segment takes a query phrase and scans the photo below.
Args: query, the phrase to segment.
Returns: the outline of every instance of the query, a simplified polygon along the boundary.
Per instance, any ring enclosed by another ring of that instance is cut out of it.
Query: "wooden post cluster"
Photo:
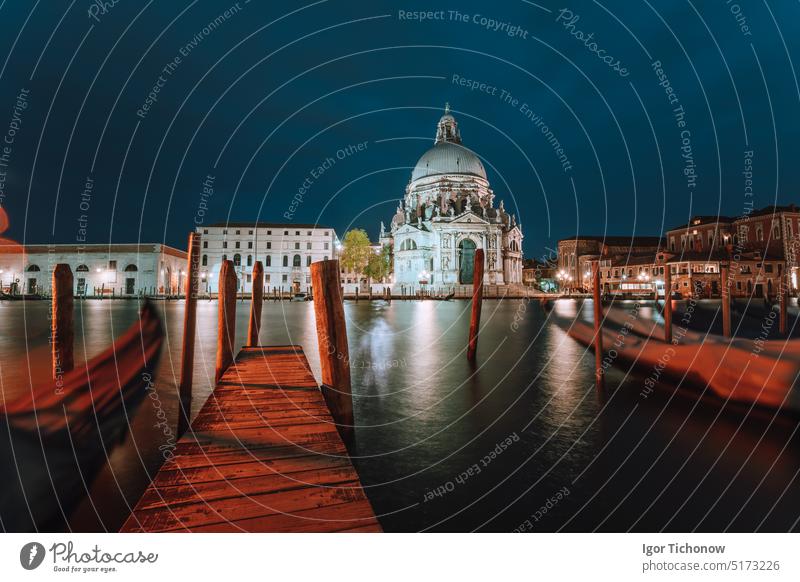
[[[53,270],[52,281],[52,315],[51,334],[52,364],[53,378],[58,380],[60,376],[74,368],[74,336],[73,317],[74,307],[73,284],[73,275],[68,264],[57,264]]]
[[[235,317],[237,293],[237,279],[232,260],[227,260],[222,262],[219,276],[218,327],[215,380],[217,383],[233,361],[233,346],[235,335]]]
[[[263,293],[264,271],[261,261],[256,261],[252,273],[252,292],[250,318],[249,323],[247,345],[252,346],[258,345],[263,301]]]
[[[603,315],[601,302],[599,261],[592,263],[593,297],[594,319],[594,328],[595,336],[594,340],[595,358],[595,371],[596,387],[599,391],[604,389],[604,377],[602,364],[603,358],[602,327],[602,319]]]
[[[672,343],[672,293],[671,270],[671,266],[666,263],[664,273],[664,287],[665,291],[664,308],[663,317],[664,315],[664,325],[665,343]]]
[[[179,414],[177,434],[182,435],[189,427],[193,386],[194,347],[195,347],[197,299],[199,288],[200,234],[192,231],[189,235],[188,245],[187,274],[185,293],[185,304],[182,351],[179,388]]]
[[[474,257],[473,288],[472,305],[467,356],[468,361],[474,361],[476,356],[483,295],[484,255],[483,249],[476,249]]]
[[[722,310],[723,334],[725,338],[731,338],[731,311],[730,288],[728,279],[729,275],[729,264],[723,263],[720,270],[721,278]]]
[[[341,295],[339,264],[338,260],[326,260],[312,263],[311,268],[312,285],[315,291],[314,307],[322,376],[322,392],[343,439],[349,441],[353,436],[353,413],[349,353],[343,304]]]

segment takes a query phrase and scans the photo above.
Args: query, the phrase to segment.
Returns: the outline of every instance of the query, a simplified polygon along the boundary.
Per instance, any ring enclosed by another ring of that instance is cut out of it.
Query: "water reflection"
[[[476,366],[468,365],[465,352],[469,319],[469,302],[406,301],[346,303],[357,430],[353,456],[370,498],[386,530],[511,530],[530,517],[555,492],[566,486],[571,493],[534,525],[540,530],[626,530],[756,529],[786,530],[800,514],[797,475],[800,465],[796,420],[762,411],[754,413],[713,402],[697,402],[690,392],[656,393],[646,400],[639,397],[638,380],[616,370],[608,374],[606,394],[595,394],[593,376],[594,357],[553,324],[537,302],[486,300]],[[115,451],[70,525],[79,530],[117,529],[163,460],[159,450],[167,437],[154,428],[159,410],[148,398],[134,419],[130,436]],[[43,302],[0,303],[0,379],[5,399],[49,375],[47,305]],[[136,302],[102,301],[77,303],[76,362],[100,352],[138,316]],[[320,377],[312,303],[266,302],[264,306],[260,341],[265,344],[298,344],[304,346],[313,371]],[[160,406],[174,427],[177,417],[176,390],[182,328],[182,302],[159,303],[168,336],[157,379]],[[218,304],[202,301],[198,307],[194,414],[212,391]],[[571,317],[591,317],[591,302],[556,301],[554,313]],[[248,303],[237,305],[237,350],[245,341],[248,317]],[[444,495],[426,501],[428,493],[450,482],[456,485]],[[647,304],[639,311],[642,317],[659,317]],[[456,479],[476,464],[480,470],[460,482]],[[510,437],[510,446],[497,448]]]

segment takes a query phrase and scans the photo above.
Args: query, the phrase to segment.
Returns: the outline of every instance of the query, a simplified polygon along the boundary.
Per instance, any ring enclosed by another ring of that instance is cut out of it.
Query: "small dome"
[[[446,141],[441,141],[428,150],[418,161],[411,177],[411,181],[430,176],[448,174],[463,174],[472,175],[487,179],[486,172],[482,163],[476,154],[467,148],[459,144]]]

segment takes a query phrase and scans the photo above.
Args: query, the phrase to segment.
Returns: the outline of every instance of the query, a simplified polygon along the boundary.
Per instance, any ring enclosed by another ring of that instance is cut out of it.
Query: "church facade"
[[[490,186],[484,166],[477,155],[463,145],[457,122],[447,106],[444,114],[438,122],[435,143],[418,161],[388,230],[381,224],[380,244],[390,245],[393,250],[394,285],[409,285],[428,284],[436,287],[457,284],[472,284],[475,250],[484,249],[484,283],[492,285],[522,284],[522,230],[514,215],[507,212],[502,201],[495,208],[495,195]]]

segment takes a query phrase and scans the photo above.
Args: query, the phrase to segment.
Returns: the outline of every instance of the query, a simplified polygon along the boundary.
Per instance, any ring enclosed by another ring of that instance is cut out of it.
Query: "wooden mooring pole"
[[[723,335],[726,339],[731,337],[731,312],[730,289],[728,278],[729,276],[729,265],[723,262],[720,266],[722,302],[721,300],[723,329]]]
[[[348,441],[353,438],[353,410],[349,356],[344,309],[341,296],[339,264],[338,260],[326,260],[312,263],[311,267],[312,285],[315,290],[314,307],[322,376],[322,392],[343,440]]]
[[[483,295],[484,253],[483,249],[476,249],[474,257],[473,286],[472,306],[469,333],[469,341],[467,353],[467,357],[468,361],[474,361],[476,357]]]
[[[664,273],[664,288],[665,292],[664,305],[664,310],[663,314],[664,318],[664,325],[665,343],[672,343],[672,295],[671,268],[669,264],[666,263]]]
[[[596,387],[599,391],[604,389],[604,377],[602,364],[603,360],[602,325],[603,312],[601,303],[599,262],[593,262],[592,267],[593,291],[594,325],[595,339],[594,337],[595,360],[595,371]]]
[[[258,346],[263,300],[263,287],[264,273],[261,261],[256,261],[252,273],[252,290],[251,305],[247,344],[249,346]]]
[[[219,382],[225,371],[233,361],[233,345],[235,334],[235,317],[237,293],[237,280],[232,260],[224,260],[222,264],[219,275],[218,336],[217,346],[215,382]]]
[[[190,419],[193,384],[194,348],[195,347],[197,298],[199,287],[200,234],[192,231],[189,235],[188,245],[187,274],[185,293],[185,303],[183,337],[179,390],[179,414],[177,432],[179,437],[187,430],[190,424]]]
[[[786,335],[787,331],[787,310],[789,282],[789,279],[784,269],[784,273],[780,276],[778,289],[779,291],[779,331],[781,335]]]
[[[73,275],[68,264],[57,264],[53,270],[52,281],[52,308],[51,341],[53,378],[57,380],[65,373],[74,369],[74,334],[73,319],[74,307],[73,284]]]

